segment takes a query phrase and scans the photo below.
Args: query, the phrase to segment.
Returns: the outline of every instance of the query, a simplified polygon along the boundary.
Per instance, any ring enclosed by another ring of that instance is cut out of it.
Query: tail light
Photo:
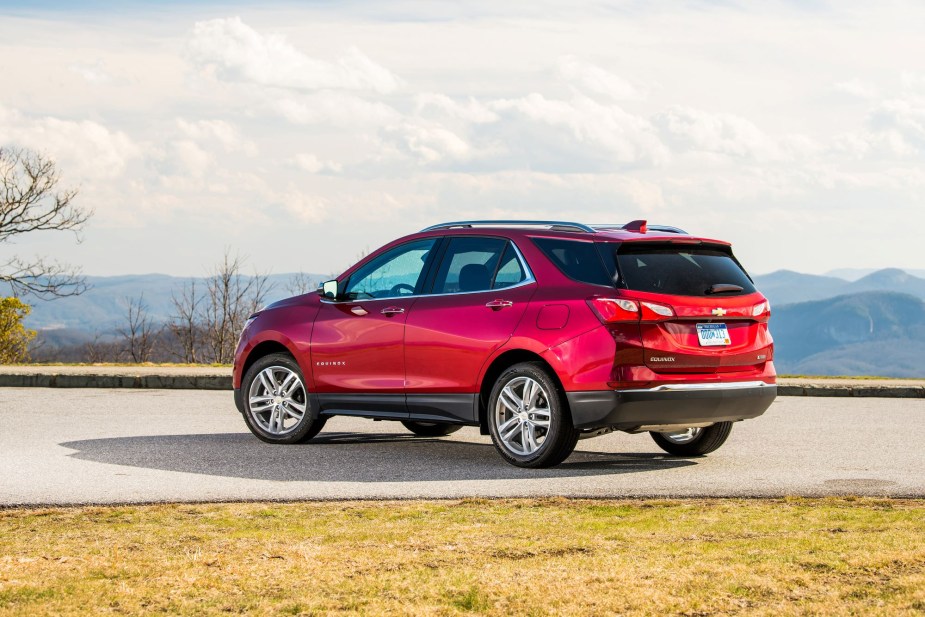
[[[602,322],[603,323],[632,322],[638,322],[640,318],[639,306],[635,301],[622,299],[599,297],[595,297],[587,300],[588,304]]]
[[[636,322],[642,321],[648,322],[669,320],[676,315],[670,306],[647,301],[637,302],[632,300],[600,297],[594,297],[587,301],[589,305],[603,323]]]
[[[752,316],[756,318],[759,321],[767,321],[769,318],[771,313],[769,301],[766,300],[752,307]]]
[[[674,317],[674,310],[669,306],[656,303],[643,301],[641,304],[641,321],[665,321]]]

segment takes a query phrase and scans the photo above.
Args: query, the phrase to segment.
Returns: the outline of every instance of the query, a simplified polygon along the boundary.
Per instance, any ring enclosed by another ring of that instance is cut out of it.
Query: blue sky
[[[925,267],[918,231],[925,226],[925,45],[921,32],[925,7],[911,2],[766,3],[510,2],[431,3],[65,2],[0,3],[0,72],[9,86],[0,91],[0,144],[33,147],[58,159],[65,183],[81,186],[80,200],[96,212],[78,245],[70,235],[38,234],[0,248],[0,256],[44,254],[83,266],[91,274],[155,272],[202,275],[227,247],[245,254],[259,270],[329,272],[343,269],[360,253],[444,219],[529,217],[601,222],[642,218],[733,241],[744,264],[757,274],[783,268],[817,273],[840,267]]]

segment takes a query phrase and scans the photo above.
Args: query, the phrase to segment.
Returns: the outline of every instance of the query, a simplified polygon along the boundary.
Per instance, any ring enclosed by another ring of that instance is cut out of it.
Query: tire
[[[670,437],[678,433],[665,433],[651,432],[650,434],[657,445],[667,453],[678,456],[701,456],[717,450],[727,439],[731,432],[732,422],[720,422],[711,426],[700,429],[694,436]]]
[[[262,441],[277,444],[293,444],[306,442],[318,434],[326,423],[326,418],[312,419],[309,396],[301,369],[292,357],[283,353],[276,353],[259,358],[243,376],[241,389],[244,407],[244,420],[251,432]],[[276,391],[268,391],[268,386],[275,387]]]
[[[572,453],[577,443],[579,433],[573,426],[564,394],[542,364],[533,361],[512,366],[499,376],[490,395],[487,410],[487,417],[490,434],[496,449],[504,460],[515,466],[529,468],[543,468],[558,465]],[[523,398],[530,399],[523,405]]]
[[[440,437],[449,435],[461,429],[462,425],[451,424],[447,423],[408,421],[401,421],[402,425],[417,436],[426,437]]]

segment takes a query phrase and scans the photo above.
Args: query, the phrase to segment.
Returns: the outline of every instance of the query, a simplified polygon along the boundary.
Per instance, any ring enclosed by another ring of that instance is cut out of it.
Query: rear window
[[[716,248],[683,246],[657,247],[642,245],[638,246],[628,243],[620,246],[616,253],[616,264],[619,270],[619,287],[637,291],[686,296],[723,296],[748,294],[756,291],[752,281],[728,251]]]
[[[594,244],[590,242],[586,242],[545,238],[533,238],[534,242],[562,273],[571,278],[578,281],[599,285],[613,286],[613,280],[608,274]]]

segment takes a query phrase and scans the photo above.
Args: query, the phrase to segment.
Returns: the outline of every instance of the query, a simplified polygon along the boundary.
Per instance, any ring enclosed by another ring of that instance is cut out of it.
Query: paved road
[[[925,400],[814,398],[781,397],[762,418],[737,425],[725,447],[708,457],[683,459],[664,457],[647,435],[615,434],[580,442],[578,451],[560,467],[549,470],[522,470],[503,463],[477,429],[467,428],[445,439],[414,438],[398,423],[335,418],[313,442],[299,446],[272,446],[258,441],[247,432],[227,392],[159,390],[0,388],[0,505],[179,501],[492,496],[759,496],[852,494],[925,497]]]

